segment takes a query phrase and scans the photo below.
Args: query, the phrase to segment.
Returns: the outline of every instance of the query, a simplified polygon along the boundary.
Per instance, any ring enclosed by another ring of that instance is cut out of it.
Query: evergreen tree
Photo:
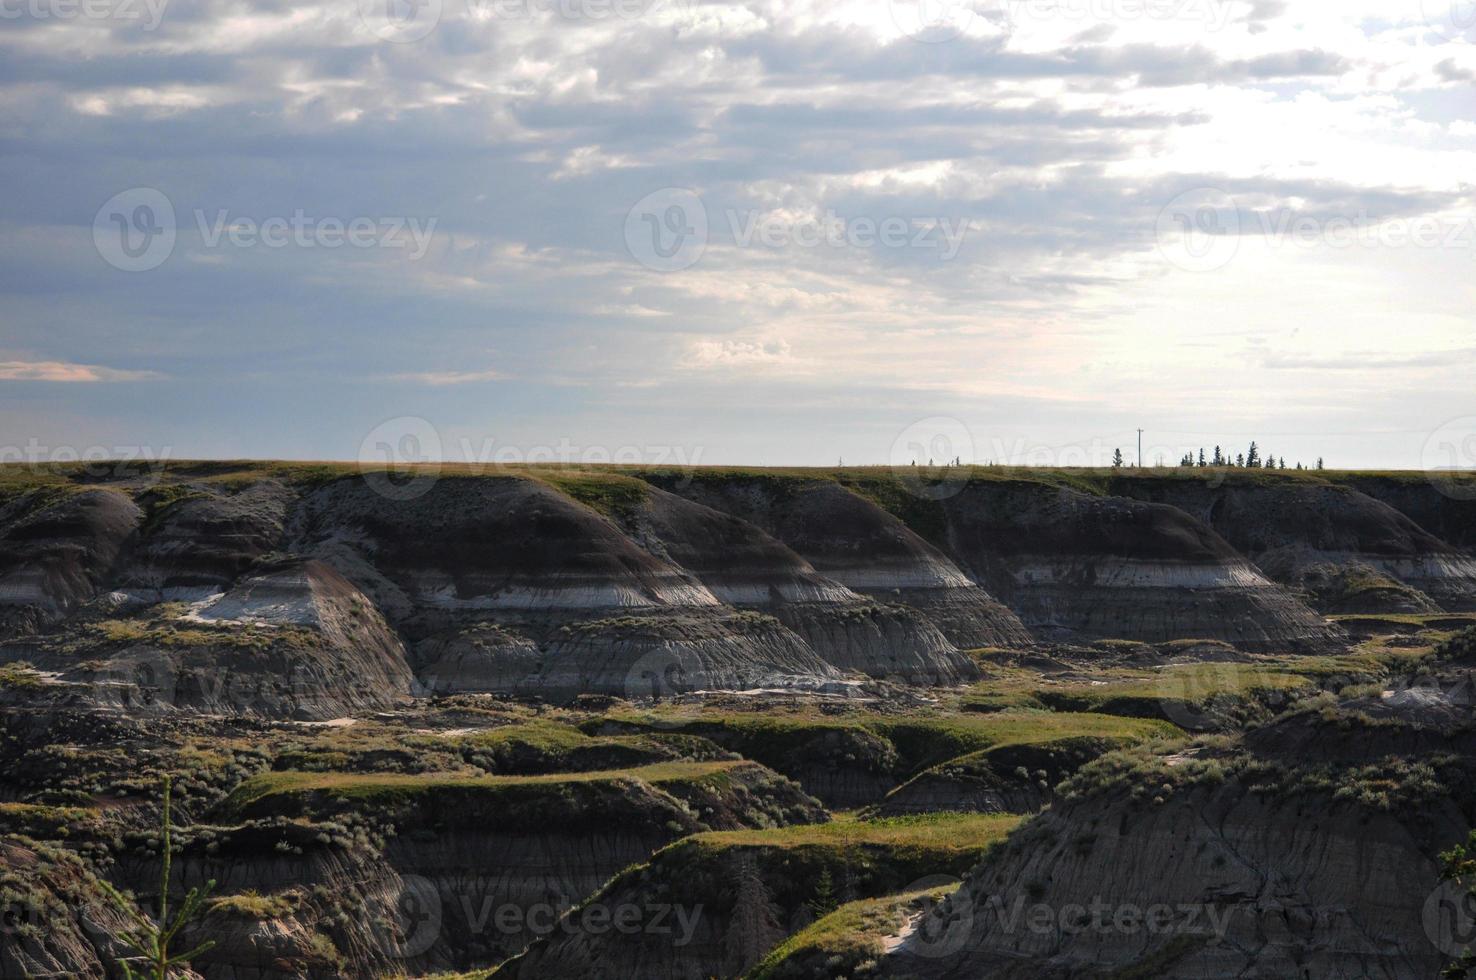
[[[1316,469],[1320,471],[1324,469],[1324,462],[1322,457],[1318,457],[1316,464]]]
[[[168,896],[172,865],[171,778],[166,776],[163,781],[161,829],[161,851],[162,861],[157,919],[152,919],[138,910],[132,902],[110,883],[101,880],[99,884],[107,898],[133,921],[133,927],[118,938],[134,951],[118,960],[125,980],[167,980],[187,968],[182,965],[216,945],[214,941],[207,941],[184,953],[171,953],[170,945],[183,928],[202,914],[204,905],[215,884],[213,878],[203,886],[190,889],[172,918],[169,914]]]
[[[1256,442],[1252,441],[1248,450],[1244,457],[1244,465],[1249,468],[1259,468],[1261,465],[1261,458],[1259,449]]]
[[[1240,467],[1246,467],[1246,458],[1244,454],[1237,454],[1235,466]]]
[[[1216,445],[1214,448],[1213,461],[1213,465],[1217,467],[1225,466],[1226,461],[1220,446]]]
[[[729,976],[744,975],[786,936],[779,920],[782,910],[772,899],[752,857],[748,856],[740,862],[736,875],[737,886],[735,900],[725,939]]]
[[[836,894],[833,878],[828,867],[822,869],[815,881],[813,895],[806,905],[811,914],[817,919],[821,918],[837,908],[839,904]]]
[[[1114,450],[1112,462],[1113,468],[1121,468],[1124,464],[1124,459],[1120,448]]]

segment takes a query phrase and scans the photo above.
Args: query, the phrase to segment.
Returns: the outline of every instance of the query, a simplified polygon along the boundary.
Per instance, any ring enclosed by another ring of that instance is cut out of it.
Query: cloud
[[[1272,227],[1452,214],[1471,205],[1472,114],[1451,86],[1470,81],[1470,62],[1418,14],[1377,0],[1243,0],[1190,4],[1033,4],[1038,16],[976,24],[941,44],[904,37],[886,5],[831,0],[655,3],[644,17],[558,18],[536,3],[518,18],[496,16],[497,4],[442,3],[440,24],[418,43],[382,43],[361,23],[353,0],[201,0],[169,6],[156,31],[115,23],[15,20],[0,39],[0,139],[24,137],[24,151],[0,155],[0,345],[57,359],[0,365],[0,380],[158,381],[65,392],[77,420],[159,429],[131,437],[185,445],[172,426],[198,425],[200,447],[273,455],[292,437],[302,453],[353,454],[370,418],[390,411],[475,425],[491,407],[517,417],[538,441],[568,433],[579,410],[615,437],[652,419],[721,429],[755,382],[838,439],[862,407],[877,418],[969,411],[969,392],[1059,392],[1129,419],[1162,403],[1220,417],[1244,404],[1286,405],[1283,368],[1308,370],[1298,394],[1349,413],[1387,409],[1371,394],[1348,400],[1358,367],[1412,368],[1456,355],[1377,354],[1396,330],[1403,349],[1448,352],[1468,344],[1472,249],[1302,249],[1289,237],[1272,261],[1258,258]],[[254,218],[437,219],[433,247],[418,261],[391,249],[205,248],[195,211]],[[790,220],[943,221],[968,230],[955,257],[927,247],[773,247],[735,242],[728,213]],[[131,187],[155,187],[173,202],[179,234],[169,259],[148,273],[124,274],[99,259],[91,228],[99,206]],[[692,267],[668,274],[640,264],[625,233],[632,206],[660,188],[691,188],[708,210],[707,249]],[[1237,254],[1215,269],[1179,269],[1158,250],[1165,210],[1182,192],[1220,187],[1243,208]],[[1238,330],[1254,329],[1317,355],[1246,356]],[[1400,410],[1434,414],[1467,395],[1431,385],[1408,395]],[[927,390],[879,409],[866,396],[888,380]],[[808,451],[798,426],[782,424],[764,438],[799,459]],[[680,389],[680,402],[589,407],[613,392],[659,400]],[[15,392],[38,414],[59,396],[38,384]],[[92,362],[151,365],[159,373],[95,367]]]
[[[483,382],[508,380],[508,375],[500,371],[491,369],[475,371],[408,372],[388,375],[386,380],[416,383],[434,386],[450,386]]]
[[[165,376],[153,371],[127,370],[117,369],[100,366],[57,361],[0,361],[0,381],[35,381],[69,383],[88,383],[160,380]]]
[[[1439,368],[1468,370],[1476,365],[1476,348],[1461,349],[1414,353],[1397,353],[1373,351],[1352,351],[1335,354],[1268,353],[1261,358],[1261,366],[1272,369],[1353,371]]]
[[[792,361],[791,347],[787,341],[781,338],[766,340],[702,340],[691,343],[687,362],[696,368],[739,368],[772,367]]]

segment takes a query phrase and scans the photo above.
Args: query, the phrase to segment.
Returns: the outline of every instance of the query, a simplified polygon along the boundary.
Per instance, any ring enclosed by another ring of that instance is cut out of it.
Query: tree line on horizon
[[[1246,452],[1231,457],[1218,445],[1214,447],[1211,457],[1202,446],[1196,455],[1192,452],[1186,452],[1177,465],[1181,468],[1229,468],[1294,470],[1299,471],[1325,469],[1323,457],[1318,457],[1314,466],[1306,466],[1299,461],[1292,467],[1288,466],[1286,458],[1263,453],[1257,442],[1252,441]],[[1120,447],[1113,452],[1112,468],[1121,468],[1126,464]]]

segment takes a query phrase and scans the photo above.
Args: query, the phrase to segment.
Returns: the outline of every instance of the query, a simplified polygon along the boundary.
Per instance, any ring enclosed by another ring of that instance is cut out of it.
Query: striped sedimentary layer
[[[1339,632],[1281,586],[1266,578],[1211,529],[1176,507],[1113,497],[1095,497],[1072,489],[1015,481],[973,482],[943,503],[951,550],[1039,634],[1060,639],[1126,638],[1152,642],[1189,638],[1226,640],[1251,649],[1316,649],[1338,640]]]
[[[955,647],[1028,646],[1034,641],[1014,613],[998,602],[943,553],[874,502],[828,480],[784,480],[720,475],[712,478],[685,479],[671,484],[673,490],[710,508],[736,516],[777,538],[826,578],[888,606],[912,610],[925,625],[916,627],[923,645],[934,644],[933,632]]]
[[[1289,477],[1251,482],[1231,476],[1217,483],[1199,477],[1117,480],[1113,485],[1129,495],[1172,504],[1201,519],[1277,581],[1306,593],[1319,608],[1329,612],[1465,611],[1476,608],[1476,559],[1431,533],[1393,507],[1358,490],[1304,478]]]

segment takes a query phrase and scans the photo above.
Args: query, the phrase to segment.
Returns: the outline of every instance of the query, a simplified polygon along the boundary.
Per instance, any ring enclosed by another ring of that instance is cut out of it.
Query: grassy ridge
[[[746,763],[739,759],[702,762],[676,761],[625,769],[531,775],[487,775],[471,773],[357,773],[289,771],[262,773],[245,780],[220,804],[223,813],[239,816],[249,808],[274,796],[302,797],[314,794],[331,795],[334,799],[406,802],[422,795],[444,790],[490,792],[514,788],[633,780],[654,784],[697,780],[721,774]]]
[[[696,834],[673,846],[721,849],[736,847],[760,847],[786,849],[821,846],[838,848],[875,847],[933,852],[944,856],[975,852],[1002,839],[1024,819],[1021,815],[936,812],[874,821],[838,818],[830,822],[759,830],[720,831]]]
[[[1180,733],[1176,727],[1163,721],[1102,714],[1037,711],[1005,711],[988,714],[963,714],[904,719],[888,715],[861,715],[841,718],[812,714],[778,716],[714,712],[690,714],[657,711],[613,713],[607,718],[640,730],[675,731],[707,737],[745,756],[775,768],[783,766],[789,754],[806,741],[832,732],[865,734],[887,740],[897,751],[900,770],[910,773],[964,754],[1007,745],[1044,743],[1085,735],[1134,742]]]
[[[868,973],[868,965],[884,954],[884,939],[901,934],[911,917],[958,888],[954,886],[916,891],[847,903],[782,942],[745,976],[745,980],[800,980],[825,975],[845,976]]]

